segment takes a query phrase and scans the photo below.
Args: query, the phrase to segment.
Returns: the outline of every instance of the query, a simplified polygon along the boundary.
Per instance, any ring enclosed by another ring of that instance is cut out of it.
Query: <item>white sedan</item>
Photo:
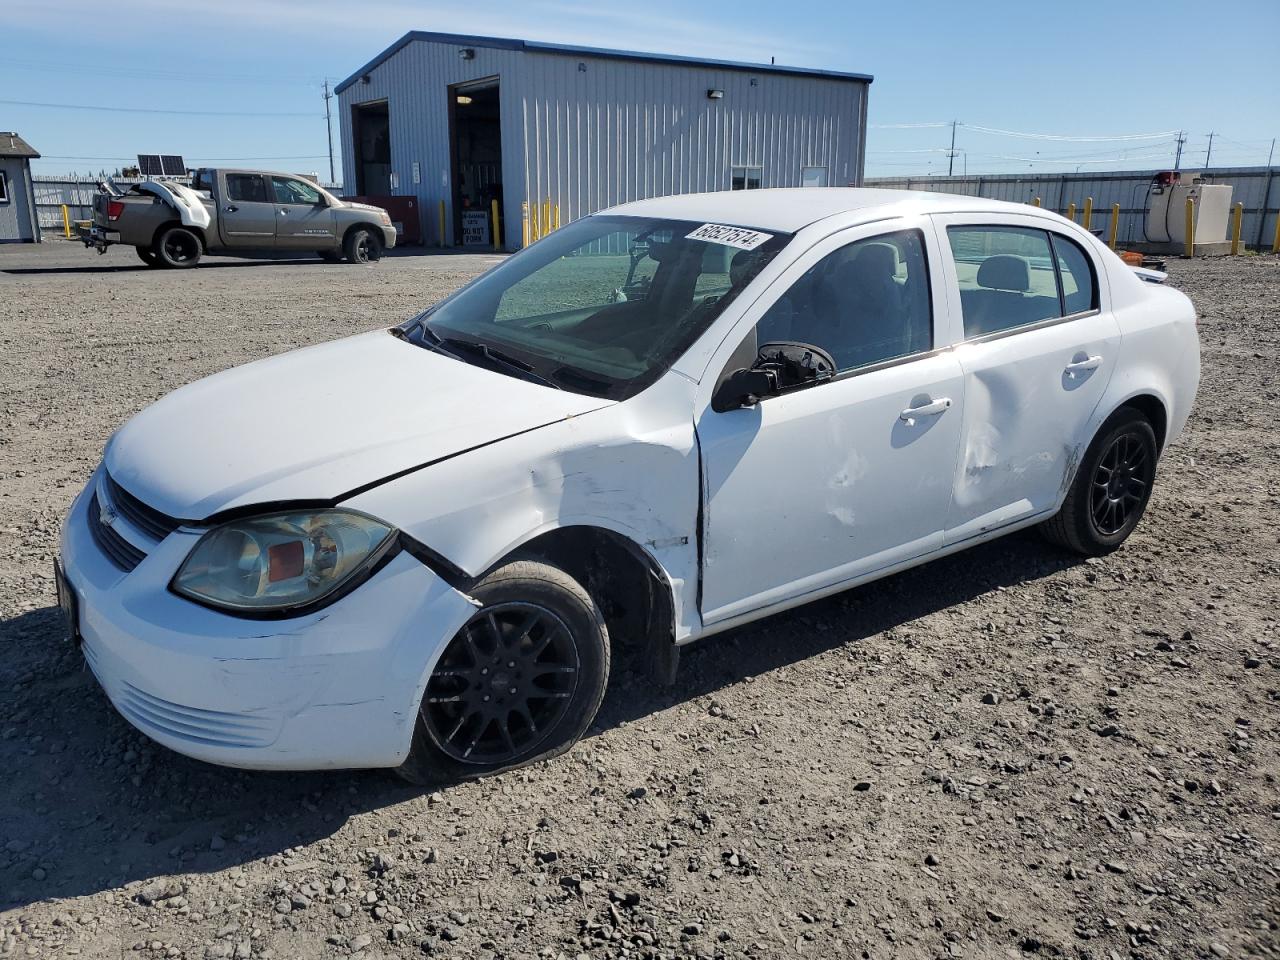
[[[609,679],[611,647],[635,646],[659,676],[672,677],[683,644],[1035,524],[1060,546],[1091,555],[1115,549],[1135,528],[1150,498],[1159,454],[1185,425],[1200,378],[1194,307],[1155,274],[1134,272],[1080,226],[1037,208],[964,197],[854,188],[718,193],[638,201],[578,220],[507,260],[408,323],[248,364],[182,388],[141,412],[117,432],[65,522],[57,580],[70,631],[115,707],[144,733],[172,749],[213,762],[249,768],[393,767],[415,783],[485,774],[565,751],[591,724]]]

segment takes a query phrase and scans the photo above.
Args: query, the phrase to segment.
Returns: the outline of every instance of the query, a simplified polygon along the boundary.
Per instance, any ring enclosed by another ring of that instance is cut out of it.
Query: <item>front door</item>
[[[1117,362],[1121,334],[1099,282],[1105,277],[1084,245],[1062,232],[1045,230],[1043,219],[1008,215],[976,226],[958,214],[936,218],[948,254],[945,264],[953,300],[958,302],[963,322],[963,341],[955,350],[966,379],[961,449],[946,537],[947,544],[959,542],[999,527],[1052,511],[1062,498],[1089,441],[1088,427]]]
[[[716,413],[708,403],[697,422],[704,485],[702,621],[710,624],[805,595],[927,553],[941,546],[959,437],[964,387],[959,363],[945,345],[945,324],[934,313],[934,304],[945,305],[939,273],[928,266],[937,256],[936,237],[925,217],[851,229],[821,242],[789,268],[747,312],[749,355],[769,341],[811,343],[829,352],[839,372],[834,379],[763,399],[753,406]]]
[[[270,176],[270,182],[276,205],[276,235],[278,247],[288,249],[318,249],[336,246],[335,227],[335,215],[323,194],[311,184],[299,178],[282,176]]]
[[[248,173],[225,173],[224,178],[224,189],[217,213],[220,234],[227,247],[266,249],[275,247],[276,231],[276,207],[270,195],[266,177],[260,174]]]

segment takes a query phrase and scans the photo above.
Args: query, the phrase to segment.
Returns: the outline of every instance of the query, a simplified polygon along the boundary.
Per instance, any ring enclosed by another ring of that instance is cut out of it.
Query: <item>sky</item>
[[[872,74],[866,174],[873,177],[957,173],[1165,168],[1172,165],[1176,131],[1186,132],[1183,167],[1202,167],[1213,132],[1212,165],[1262,165],[1280,128],[1280,70],[1276,64],[1280,0],[1238,0],[1224,7],[1188,2],[928,2],[652,0],[625,4],[603,0],[472,0],[112,0],[3,0],[5,28],[0,34],[0,129],[17,131],[42,153],[37,173],[111,171],[139,153],[181,153],[191,166],[232,162],[329,176],[322,83],[344,79],[410,29],[506,37],[811,67]],[[948,157],[954,119],[957,153]]]

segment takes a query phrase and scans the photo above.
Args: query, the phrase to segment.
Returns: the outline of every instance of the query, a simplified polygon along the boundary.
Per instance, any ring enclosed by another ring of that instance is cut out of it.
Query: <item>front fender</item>
[[[678,374],[671,374],[631,400],[502,440],[370,489],[345,504],[387,520],[470,576],[477,577],[538,536],[563,527],[597,527],[621,535],[651,559],[671,588],[677,641],[688,639],[701,627],[697,612],[699,461],[691,417],[692,385]]]

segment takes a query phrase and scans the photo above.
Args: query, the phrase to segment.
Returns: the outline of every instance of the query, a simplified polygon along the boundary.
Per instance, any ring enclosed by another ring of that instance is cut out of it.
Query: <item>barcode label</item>
[[[686,235],[686,239],[717,243],[745,250],[752,250],[771,239],[773,235],[743,228],[716,224],[706,223]]]

